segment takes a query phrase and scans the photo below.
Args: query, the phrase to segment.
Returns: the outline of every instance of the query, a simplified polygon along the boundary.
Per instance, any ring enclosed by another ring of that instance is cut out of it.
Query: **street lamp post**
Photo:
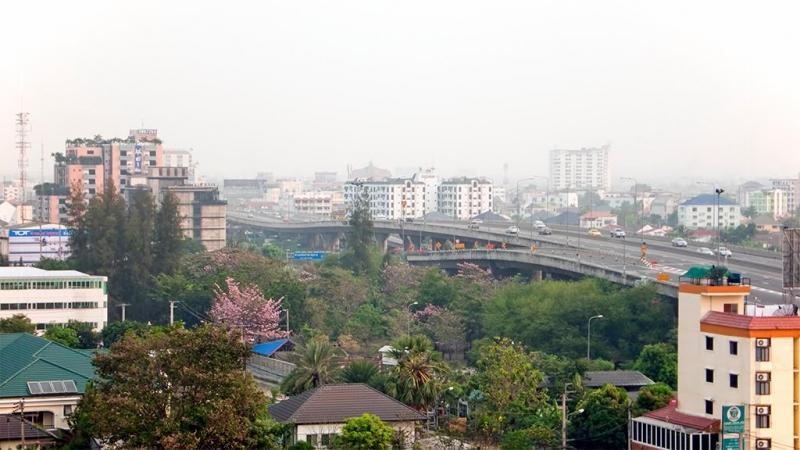
[[[715,212],[716,230],[717,246],[716,250],[717,256],[717,266],[721,265],[720,264],[720,247],[721,243],[720,224],[720,200],[721,194],[725,192],[723,188],[715,188],[716,200],[716,208]]]
[[[602,314],[600,315],[593,316],[588,319],[587,336],[587,360],[591,361],[591,321],[594,319],[599,319],[604,317]]]
[[[561,450],[567,450],[567,431],[568,417],[574,415],[583,413],[585,409],[579,409],[571,414],[568,413],[567,404],[566,402],[568,394],[574,391],[568,391],[568,387],[573,385],[571,383],[565,383],[561,398],[561,411],[562,415],[561,432]]]

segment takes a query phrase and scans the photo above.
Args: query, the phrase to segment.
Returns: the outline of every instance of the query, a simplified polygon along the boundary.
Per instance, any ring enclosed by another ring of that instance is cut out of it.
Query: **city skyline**
[[[800,63],[787,57],[800,36],[790,21],[799,7],[789,2],[755,8],[741,2],[677,3],[668,8],[611,2],[576,5],[515,2],[489,8],[478,3],[394,4],[359,2],[345,6],[319,3],[316,8],[280,3],[221,9],[201,5],[140,3],[66,5],[48,2],[49,13],[39,18],[41,5],[13,4],[7,17],[17,18],[1,27],[8,70],[1,71],[0,154],[4,177],[15,173],[13,114],[22,109],[30,113],[33,127],[29,177],[38,177],[40,144],[47,154],[63,150],[65,139],[95,135],[118,136],[141,126],[159,129],[167,148],[194,148],[200,171],[211,177],[244,177],[258,170],[296,176],[324,169],[344,173],[347,163],[357,168],[371,161],[385,167],[436,166],[445,174],[497,175],[508,162],[512,178],[530,173],[545,174],[550,149],[611,145],[612,181],[620,174],[658,181],[679,177],[746,178],[793,176],[800,165],[798,116]]]

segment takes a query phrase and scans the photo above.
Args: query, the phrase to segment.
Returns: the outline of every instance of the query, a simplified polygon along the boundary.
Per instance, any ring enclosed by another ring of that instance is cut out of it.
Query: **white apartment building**
[[[420,168],[418,172],[413,175],[412,180],[424,183],[426,187],[425,192],[432,195],[425,195],[425,203],[424,207],[425,213],[436,211],[438,211],[438,197],[437,193],[441,181],[436,173],[435,168],[428,168],[424,169]]]
[[[800,207],[800,175],[796,178],[792,178],[774,179],[770,180],[772,184],[772,188],[784,191],[786,199],[786,206],[788,215],[794,214]]]
[[[438,211],[446,216],[453,217],[458,220],[467,220],[479,214],[493,210],[493,183],[485,179],[473,178],[456,178],[442,182],[438,191]]]
[[[407,179],[388,179],[383,181],[363,181],[359,180],[349,181],[344,185],[344,200],[348,210],[352,209],[357,198],[362,195],[366,195],[367,197],[372,218],[378,220],[400,220],[408,218],[419,218],[425,214],[425,206],[429,196],[435,194],[427,191],[427,186],[424,182]]]
[[[74,270],[62,270],[48,271],[31,267],[0,267],[0,318],[8,318],[17,314],[25,314],[36,327],[37,331],[43,332],[48,327],[64,325],[71,320],[90,323],[96,331],[102,330],[106,325],[108,319],[107,306],[107,277],[88,275]]]
[[[771,315],[755,314],[756,308],[746,307],[746,298],[751,293],[747,280],[734,274],[725,279],[707,279],[708,269],[696,266],[683,276],[679,285],[678,312],[678,386],[677,401],[664,408],[647,413],[631,422],[631,449],[715,450],[722,441],[721,422],[724,406],[739,406],[743,415],[743,432],[726,431],[726,437],[739,440],[735,448],[750,449],[787,449],[800,447],[800,412],[796,406],[800,401],[800,324],[800,317],[785,311]]]
[[[335,208],[342,205],[344,200],[342,192],[328,191],[315,191],[313,192],[306,192],[295,195],[293,199],[295,212],[317,215],[323,217],[330,218]]]
[[[780,219],[789,215],[788,200],[788,193],[781,189],[769,189],[763,190],[748,191],[744,192],[742,196],[744,201],[743,208],[753,207],[758,215],[770,215],[776,220]]]
[[[609,145],[599,147],[572,150],[558,149],[551,150],[550,155],[549,169],[551,186],[551,190],[590,190],[597,191],[610,189],[609,154]]]
[[[164,162],[163,165],[167,167],[183,167],[188,168],[188,183],[191,184],[197,182],[195,173],[196,165],[193,161],[193,149],[165,149],[163,153]]]
[[[682,225],[688,229],[715,229],[718,225],[721,229],[735,227],[741,224],[742,220],[740,206],[733,201],[725,197],[719,197],[719,207],[717,207],[717,196],[713,194],[701,194],[690,199],[678,206],[678,225]]]

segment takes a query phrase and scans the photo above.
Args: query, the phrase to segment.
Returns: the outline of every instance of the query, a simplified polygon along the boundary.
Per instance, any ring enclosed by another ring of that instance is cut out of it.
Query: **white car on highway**
[[[706,255],[710,255],[712,256],[716,254],[710,249],[706,247],[701,247],[697,249],[698,253]]]
[[[518,229],[520,228],[515,225],[512,225],[505,230],[505,234],[514,235],[518,235],[520,230]]]
[[[534,228],[538,230],[540,230],[546,228],[547,228],[544,222],[540,220],[536,220],[534,223]]]
[[[726,247],[719,247],[718,250],[719,255],[727,258],[731,258],[732,256],[732,252]]]
[[[675,237],[671,242],[673,247],[686,247],[688,246],[688,242],[684,239],[680,237]]]
[[[473,229],[478,230],[483,223],[484,222],[480,219],[472,219],[469,224],[468,227],[469,229]]]

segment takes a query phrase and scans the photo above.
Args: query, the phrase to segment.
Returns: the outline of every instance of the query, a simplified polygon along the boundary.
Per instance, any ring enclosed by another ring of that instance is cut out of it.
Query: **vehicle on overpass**
[[[626,232],[621,228],[615,228],[610,232],[610,236],[613,238],[622,238],[626,237]]]
[[[545,226],[545,227],[538,229],[538,234],[541,235],[552,235],[552,229],[549,229],[551,228]]]
[[[602,236],[602,233],[597,229],[593,228],[589,230],[588,230],[587,234],[591,236]]]
[[[672,239],[671,243],[673,247],[688,247],[688,242],[684,239],[680,237],[675,237],[677,238]]]
[[[547,228],[544,222],[540,220],[536,220],[534,223],[534,228],[538,230],[543,230],[541,229]]]
[[[513,235],[518,235],[520,230],[516,225],[511,225],[513,226],[509,226],[505,231],[506,234]]]
[[[469,224],[468,227],[470,229],[478,230],[483,223],[483,220],[479,219],[472,219]]]
[[[719,255],[727,258],[731,258],[733,256],[731,250],[730,250],[726,247],[719,247],[718,249],[718,253]]]
[[[714,251],[709,248],[705,247],[702,247],[698,248],[697,252],[701,254],[708,255],[712,256],[715,255]]]

